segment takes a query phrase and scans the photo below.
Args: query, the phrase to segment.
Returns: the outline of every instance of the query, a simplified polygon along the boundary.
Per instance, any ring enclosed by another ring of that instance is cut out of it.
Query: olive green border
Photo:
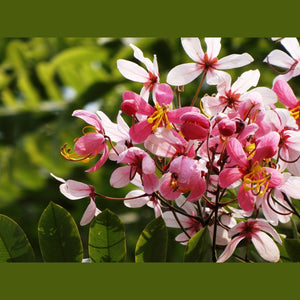
[[[300,32],[298,10],[295,6],[296,1],[274,2],[252,1],[208,1],[196,0],[177,1],[101,1],[89,0],[76,2],[67,0],[53,1],[20,1],[12,0],[1,4],[0,35],[6,37],[49,36],[118,36],[123,37],[134,36],[171,37],[188,36],[257,37],[280,36],[299,36]],[[27,298],[34,299],[88,299],[92,297],[108,299],[144,299],[179,299],[196,297],[200,299],[206,297],[213,299],[220,297],[239,298],[268,296],[267,299],[286,298],[297,293],[300,264],[250,264],[246,265],[234,264],[172,264],[54,264],[35,263],[31,264],[0,264],[1,295],[5,299]]]

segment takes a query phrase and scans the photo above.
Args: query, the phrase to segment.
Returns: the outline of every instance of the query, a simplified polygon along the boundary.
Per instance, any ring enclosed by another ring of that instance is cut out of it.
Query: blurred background
[[[85,109],[95,112],[102,109],[115,123],[124,90],[131,90],[138,93],[142,86],[122,77],[116,66],[116,61],[120,58],[137,62],[128,43],[133,43],[141,49],[146,57],[153,59],[153,54],[157,55],[161,79],[161,83],[165,82],[168,71],[176,65],[191,61],[182,48],[180,39],[156,38],[0,38],[0,214],[4,214],[13,219],[22,227],[33,247],[38,261],[41,261],[37,229],[39,219],[43,211],[51,201],[61,205],[71,213],[77,224],[85,247],[85,257],[87,257],[88,226],[80,226],[79,221],[90,199],[74,201],[65,198],[59,191],[59,182],[50,176],[50,172],[65,179],[72,179],[94,185],[98,192],[105,195],[123,198],[132,186],[121,189],[112,189],[109,184],[110,175],[115,168],[115,163],[109,161],[101,169],[94,173],[85,172],[94,162],[87,164],[65,161],[60,154],[60,147],[66,143],[72,148],[74,138],[81,136],[81,129],[86,125],[83,121],[70,115],[76,109]],[[275,74],[263,60],[271,50],[283,47],[266,38],[223,38],[220,57],[230,54],[248,52],[255,60],[251,65],[229,71],[234,81],[244,71],[258,68],[261,72],[261,77],[258,85],[271,87]],[[109,208],[119,216],[125,225],[128,251],[127,261],[133,261],[135,244],[139,235],[149,221],[155,216],[151,208],[131,209],[125,207],[122,201],[109,201],[97,199],[97,206],[102,210]],[[176,244],[173,240],[179,232],[172,229],[169,233],[168,261],[182,261],[183,246]],[[185,104],[189,104],[200,81],[196,81],[185,87],[182,97]],[[204,86],[200,96],[216,92],[214,87]],[[295,79],[291,79],[291,84],[296,94],[300,95],[299,85]]]

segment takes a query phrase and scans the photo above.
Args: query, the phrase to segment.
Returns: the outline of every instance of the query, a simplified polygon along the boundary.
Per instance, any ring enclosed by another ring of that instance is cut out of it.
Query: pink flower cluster
[[[223,262],[233,255],[237,246],[242,239],[248,240],[247,247],[251,241],[259,254],[265,261],[276,262],[281,258],[276,243],[281,243],[281,239],[273,226],[288,222],[293,214],[298,214],[291,201],[299,198],[298,187],[300,183],[300,104],[287,80],[299,75],[300,47],[296,38],[282,38],[281,42],[291,56],[280,50],[274,50],[266,57],[265,62],[288,69],[286,74],[276,77],[271,88],[258,86],[260,70],[250,70],[243,73],[232,84],[232,78],[225,70],[245,66],[254,60],[248,53],[230,55],[222,58],[218,58],[221,47],[221,38],[205,38],[206,50],[204,53],[199,38],[181,38],[183,48],[193,62],[176,66],[167,73],[166,83],[161,83],[156,55],[152,61],[144,56],[140,49],[132,45],[135,58],[145,65],[146,69],[135,63],[121,59],[116,62],[121,74],[126,78],[143,84],[141,92],[124,91],[121,107],[115,124],[101,110],[95,113],[77,109],[72,115],[84,120],[88,125],[84,127],[83,135],[75,140],[74,153],[64,145],[60,151],[67,160],[88,162],[97,157],[97,162],[86,172],[95,172],[109,160],[116,162],[116,168],[110,178],[111,187],[120,188],[132,183],[137,186],[137,190],[131,192],[122,199],[127,207],[140,207],[146,204],[154,208],[156,218],[162,215],[168,227],[177,227],[183,231],[175,239],[185,245],[192,236],[204,227],[208,227],[211,237],[215,261]],[[66,181],[55,177],[62,182],[61,192],[71,200],[90,196],[90,204],[80,224],[85,225],[100,213],[95,204],[96,196],[107,197],[94,192],[94,187],[70,180]],[[181,107],[180,99],[181,87],[197,79],[200,75],[202,78],[190,106]],[[216,87],[216,94],[199,96],[204,81]],[[130,126],[123,120],[122,113],[131,118]]]

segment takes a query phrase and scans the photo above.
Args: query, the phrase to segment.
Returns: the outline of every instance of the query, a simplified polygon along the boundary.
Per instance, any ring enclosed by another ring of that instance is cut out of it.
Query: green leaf
[[[23,230],[15,221],[4,215],[0,215],[0,262],[31,262],[35,261],[35,258],[33,250]]]
[[[300,262],[300,240],[298,239],[291,239],[287,238],[283,240],[283,244],[290,259],[294,262]]]
[[[83,258],[83,248],[79,232],[76,224],[70,213],[60,206],[52,202],[51,201],[42,214],[38,226],[38,235],[40,247],[43,259],[46,262],[81,262]]]
[[[184,262],[211,262],[212,260],[212,245],[210,236],[209,231],[207,227],[205,227],[198,232],[194,235],[193,235],[189,241],[185,250],[184,257]]]
[[[126,243],[124,226],[118,216],[108,209],[106,209],[95,218],[90,224],[89,237],[89,257],[92,262],[121,262],[125,260],[126,254]]]
[[[168,234],[166,226],[164,221],[162,217],[158,217],[153,220],[148,224],[140,235],[136,245],[135,254],[135,262],[165,262],[167,254],[167,246]]]

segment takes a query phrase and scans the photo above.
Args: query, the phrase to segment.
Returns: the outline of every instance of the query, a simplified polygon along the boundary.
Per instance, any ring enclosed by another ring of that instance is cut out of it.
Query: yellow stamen
[[[80,162],[86,163],[95,158],[97,154],[96,153],[94,154],[80,155],[74,152],[72,153],[70,153],[71,149],[66,149],[66,145],[68,144],[65,144],[61,149],[60,153],[66,160],[73,161],[82,161]]]
[[[249,160],[253,158],[255,151],[255,143],[250,143],[252,144],[249,144],[244,148],[247,154],[248,154],[248,158]]]
[[[295,120],[299,119],[300,115],[300,106],[298,106],[290,110],[290,114]]]
[[[243,186],[246,191],[247,191],[251,190],[254,195],[256,196],[260,196],[260,197],[264,195],[268,188],[270,179],[271,178],[271,174],[267,173],[266,169],[260,166],[258,162],[256,161],[252,166],[250,172],[243,177]]]
[[[170,111],[170,106],[168,105],[164,105],[164,103],[161,107],[157,102],[155,106],[156,110],[148,119],[148,121],[150,124],[154,123],[154,125],[152,127],[153,132],[155,129],[159,127],[159,126],[164,120],[164,125],[167,129],[171,129],[172,127],[172,126],[169,121],[166,113]]]

